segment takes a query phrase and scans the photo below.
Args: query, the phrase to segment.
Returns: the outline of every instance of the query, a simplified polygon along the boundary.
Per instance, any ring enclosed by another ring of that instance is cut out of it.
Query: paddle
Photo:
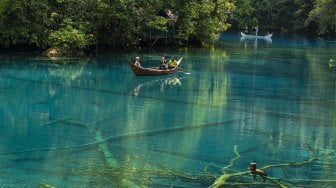
[[[177,69],[178,69],[185,74],[190,75],[188,74],[192,74],[190,73],[186,70],[180,67],[177,67]]]

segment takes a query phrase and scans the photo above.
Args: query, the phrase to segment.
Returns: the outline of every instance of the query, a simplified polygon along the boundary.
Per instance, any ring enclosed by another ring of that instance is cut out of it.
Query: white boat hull
[[[251,35],[247,35],[242,32],[241,31],[241,36],[245,38],[255,38],[266,39],[270,39],[271,38],[273,34],[271,34],[263,36]]]

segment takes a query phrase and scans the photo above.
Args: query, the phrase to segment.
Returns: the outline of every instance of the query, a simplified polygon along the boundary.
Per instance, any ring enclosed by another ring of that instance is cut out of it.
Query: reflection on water
[[[241,40],[239,41],[244,43],[245,49],[248,45],[248,43],[253,43],[253,45],[256,49],[258,46],[258,40],[261,41],[262,41],[268,46],[270,46],[272,43],[272,38],[267,37],[261,38],[256,38],[246,37],[242,37],[239,39]]]
[[[181,86],[181,79],[183,79],[184,78],[171,77],[167,77],[169,78],[159,79],[155,79],[147,81],[144,82],[139,84],[134,87],[133,92],[134,96],[138,96],[141,88],[150,87],[159,87],[161,92],[164,92],[167,87],[174,87]]]
[[[66,82],[68,84],[75,80],[83,74],[84,69],[86,65],[90,60],[88,59],[71,59],[73,60],[65,59],[54,59],[53,62],[55,66],[49,70],[50,75],[53,76],[58,77],[62,77]],[[63,65],[68,65],[66,66],[61,66]]]
[[[258,44],[258,50],[243,49],[238,37],[229,37],[222,46],[209,49],[188,49],[170,53],[182,55],[185,60],[181,66],[193,74],[186,74],[180,71],[172,75],[160,77],[135,77],[127,64],[130,54],[120,54],[94,58],[51,61],[27,56],[19,57],[0,56],[0,75],[0,162],[0,185],[6,187],[193,187],[225,186],[230,187],[242,186],[247,187],[333,187],[336,178],[334,173],[336,136],[335,125],[335,76],[326,63],[336,48],[321,44],[313,47],[309,43],[303,48],[297,48],[297,41],[289,44],[284,48],[275,37],[271,48],[265,48],[264,42]],[[254,181],[247,168],[251,162],[257,163],[258,168],[265,170],[268,174],[266,182]],[[142,58],[161,58],[148,54],[142,54]]]

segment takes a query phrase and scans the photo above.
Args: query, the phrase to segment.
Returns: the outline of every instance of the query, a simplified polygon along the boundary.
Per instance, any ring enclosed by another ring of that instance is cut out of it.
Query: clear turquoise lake
[[[52,59],[30,54],[0,53],[0,187],[205,187],[216,186],[229,187],[333,187],[336,182],[335,166],[336,160],[336,69],[328,65],[330,59],[336,60],[336,41],[272,35],[272,40],[240,38],[238,33],[222,34],[218,43],[212,48],[155,49],[129,53],[100,52],[89,57]],[[136,77],[127,62],[139,55],[143,67],[158,66],[162,54],[184,58],[179,70],[174,74],[163,76]],[[251,162],[257,163],[257,167],[266,171],[268,175],[265,183],[259,176],[255,181],[247,169]]]

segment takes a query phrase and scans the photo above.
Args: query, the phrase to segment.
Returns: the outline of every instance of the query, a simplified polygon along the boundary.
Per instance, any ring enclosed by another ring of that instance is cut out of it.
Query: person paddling
[[[170,59],[168,64],[169,66],[167,67],[171,68],[175,68],[173,67],[177,66],[177,62],[174,57],[174,56],[170,58],[172,59]]]

